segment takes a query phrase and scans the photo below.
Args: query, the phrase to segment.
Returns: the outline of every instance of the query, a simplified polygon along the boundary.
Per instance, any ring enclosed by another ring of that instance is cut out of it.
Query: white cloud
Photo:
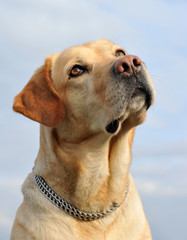
[[[184,190],[185,186],[181,187],[179,187],[179,183],[174,185],[173,185],[172,181],[170,184],[172,185],[166,185],[162,178],[162,182],[159,180],[150,181],[150,179],[143,180],[141,179],[137,179],[136,183],[137,187],[141,194],[142,195],[161,196],[159,197],[165,196],[170,197],[168,196],[179,197],[187,197],[187,191]]]
[[[6,240],[4,239],[8,240],[10,235],[11,230],[15,216],[17,209],[22,201],[21,186],[23,180],[20,178],[14,178],[14,176],[9,177],[2,177],[2,173],[1,172],[0,183],[0,190],[1,194],[0,207],[0,239]]]
[[[151,113],[149,113],[146,119],[146,125],[151,128],[162,129],[166,126],[167,123],[164,120],[154,113],[154,110],[151,109]]]
[[[0,213],[0,229],[5,229],[10,230],[10,228],[12,224],[12,219],[6,216],[7,215],[1,215]]]
[[[131,170],[133,176],[135,180],[136,185],[142,196],[146,195],[150,197],[156,196],[161,198],[164,197],[170,197],[170,196],[174,197],[179,198],[187,197],[187,191],[186,187],[187,183],[186,173],[187,169],[186,155],[178,155],[177,158],[172,155],[160,155],[162,156],[143,158],[133,158]]]
[[[119,18],[98,8],[97,5],[90,1],[79,1],[78,6],[75,1],[59,1],[43,3],[43,1],[32,1],[20,4],[19,1],[20,8],[10,8],[10,5],[4,5],[1,9],[0,16],[6,24],[6,28],[2,26],[2,30],[6,38],[10,41],[16,43],[19,47],[30,48],[36,51],[42,52],[47,49],[52,48],[59,51],[63,48],[73,44],[76,44],[93,39],[103,37],[111,38],[113,39],[116,34],[120,32],[121,28]],[[129,30],[128,24],[123,23],[123,28]],[[6,30],[10,28],[10,32]]]
[[[2,32],[5,38],[20,47],[30,49],[34,51],[38,51],[44,54],[51,49],[59,50],[72,44],[81,43],[88,40],[103,37],[109,38],[114,41],[121,38],[123,42],[137,44],[139,49],[142,44],[144,52],[149,47],[147,39],[149,33],[145,34],[145,26],[151,25],[169,29],[166,36],[172,33],[180,28],[175,28],[173,22],[181,21],[181,16],[184,11],[184,5],[180,4],[172,6],[172,5],[163,1],[147,0],[141,1],[119,1],[115,3],[112,1],[79,1],[79,3],[73,0],[68,1],[41,1],[12,1],[12,4],[7,3],[2,4],[0,15],[2,20],[1,23]],[[176,18],[171,17],[175,14]],[[181,41],[182,37],[177,40]],[[173,39],[170,35],[171,40]]]

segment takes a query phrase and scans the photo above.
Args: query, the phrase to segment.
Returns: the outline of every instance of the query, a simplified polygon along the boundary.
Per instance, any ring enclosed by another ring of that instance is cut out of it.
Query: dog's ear
[[[55,127],[61,122],[64,117],[64,108],[62,99],[55,89],[51,77],[51,72],[52,58],[48,57],[46,60],[45,65],[38,69],[27,84],[20,93],[16,96],[14,101],[13,110],[20,113],[33,120],[45,125],[49,127]]]

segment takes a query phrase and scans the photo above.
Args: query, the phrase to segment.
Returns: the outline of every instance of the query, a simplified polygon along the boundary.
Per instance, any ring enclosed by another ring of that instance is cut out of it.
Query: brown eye
[[[80,66],[77,65],[73,67],[70,72],[70,77],[76,77],[82,74],[85,70],[86,69]]]
[[[115,55],[118,57],[121,57],[126,55],[124,51],[122,50],[117,50]]]

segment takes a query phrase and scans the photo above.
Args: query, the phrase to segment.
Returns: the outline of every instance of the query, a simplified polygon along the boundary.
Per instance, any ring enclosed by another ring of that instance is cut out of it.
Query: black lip
[[[117,119],[113,121],[106,126],[106,131],[109,133],[115,133],[117,130],[119,126],[119,119]]]

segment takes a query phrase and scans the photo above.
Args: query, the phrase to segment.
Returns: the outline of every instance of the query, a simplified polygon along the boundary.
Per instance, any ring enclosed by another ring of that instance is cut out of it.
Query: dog
[[[78,240],[82,239],[99,240],[152,240],[150,229],[144,213],[143,208],[132,177],[129,172],[131,160],[131,147],[136,126],[144,122],[148,108],[153,104],[155,97],[155,89],[153,83],[144,63],[139,57],[129,54],[121,47],[107,40],[102,39],[66,49],[64,52],[51,55],[46,58],[44,65],[37,70],[23,89],[15,98],[13,110],[22,114],[31,119],[40,123],[40,146],[33,170],[26,179],[22,187],[24,199],[17,212],[11,234],[11,240]]]

